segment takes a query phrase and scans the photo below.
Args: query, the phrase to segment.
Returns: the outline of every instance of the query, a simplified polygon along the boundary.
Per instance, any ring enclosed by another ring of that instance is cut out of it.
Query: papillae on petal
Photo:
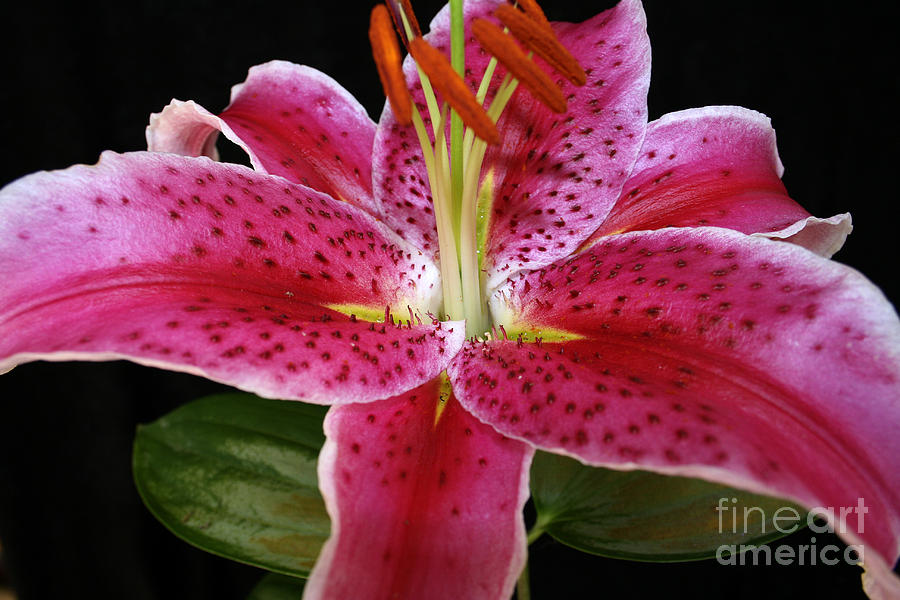
[[[105,154],[97,165],[31,175],[0,190],[0,367],[0,371],[33,359],[51,360],[128,358],[137,362],[198,374],[270,397],[295,398],[318,403],[368,401],[400,393],[437,375],[462,343],[463,328],[452,323],[436,324],[426,314],[437,306],[440,284],[435,266],[361,210],[310,189],[242,167],[160,153]],[[373,323],[390,308],[395,323]]]
[[[545,336],[544,343],[503,341],[467,345],[449,370],[461,404],[502,433],[591,464],[623,469],[639,468],[706,479],[790,499],[810,507],[856,507],[861,498],[869,513],[851,513],[837,533],[850,543],[864,543],[867,572],[889,588],[898,584],[889,569],[897,559],[900,534],[900,440],[900,321],[879,290],[853,269],[821,258],[802,248],[716,228],[678,228],[611,236],[584,253],[508,283],[494,296],[494,317],[512,330]]]
[[[508,599],[526,557],[525,531],[522,510],[528,495],[528,470],[533,452],[529,445],[505,438],[464,411],[447,389],[443,396],[439,378],[401,396],[366,405],[353,405],[331,408],[325,423],[327,440],[318,460],[319,482],[332,522],[332,533],[317,562],[305,590],[305,599],[384,598],[420,598],[456,600],[461,598]]]
[[[148,147],[151,151],[172,152],[189,156],[205,155],[215,158],[214,143],[218,131],[246,150],[256,170],[281,176],[372,211],[371,156],[375,125],[355,98],[330,77],[312,68],[283,61],[272,61],[251,68],[244,83],[233,86],[230,105],[217,117],[192,102],[184,103],[175,100],[160,113],[152,115],[147,132]]]

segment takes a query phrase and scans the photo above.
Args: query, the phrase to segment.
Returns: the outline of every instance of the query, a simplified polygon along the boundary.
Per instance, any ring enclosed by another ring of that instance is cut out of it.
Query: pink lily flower
[[[7,283],[0,292],[0,372],[30,360],[122,359],[206,377],[266,396],[331,405],[319,466],[320,485],[332,519],[332,532],[307,585],[305,597],[508,598],[526,558],[522,508],[528,496],[528,468],[535,448],[571,455],[588,464],[697,477],[791,499],[810,507],[855,507],[862,497],[869,512],[844,514],[843,539],[864,546],[865,590],[874,598],[900,595],[900,581],[890,570],[900,554],[900,490],[897,435],[900,322],[880,292],[857,272],[829,260],[850,231],[848,215],[817,220],[789,198],[783,186],[773,131],[763,115],[735,107],[711,107],[674,113],[647,124],[650,48],[640,1],[626,0],[583,24],[555,23],[554,34],[585,68],[586,86],[559,81],[569,108],[560,116],[521,90],[496,123],[502,144],[488,149],[479,173],[490,201],[479,272],[486,323],[503,333],[486,337],[448,307],[432,178],[412,127],[401,126],[387,105],[377,126],[346,91],[319,71],[279,61],[255,67],[218,117],[191,102],[174,102],[150,121],[147,153],[104,154],[99,164],[28,176],[0,190],[0,269]],[[246,150],[255,170],[214,162],[217,131]],[[465,45],[469,82],[475,89],[491,58],[475,43]],[[449,47],[450,14],[437,15],[425,39],[438,48]],[[466,2],[465,24],[494,13],[498,0]],[[405,71],[417,105],[426,103],[410,59]]]

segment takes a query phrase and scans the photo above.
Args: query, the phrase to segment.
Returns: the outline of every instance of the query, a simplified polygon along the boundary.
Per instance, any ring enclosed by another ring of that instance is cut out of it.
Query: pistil
[[[454,223],[460,223],[463,179],[463,157],[462,144],[464,137],[464,124],[462,118],[456,111],[451,111],[450,163],[451,181],[451,196],[453,208]],[[455,72],[461,79],[465,76],[465,46],[464,31],[460,28],[451,28],[451,64]],[[463,0],[450,0],[451,22],[463,23]],[[458,227],[455,234],[460,235],[460,231]]]

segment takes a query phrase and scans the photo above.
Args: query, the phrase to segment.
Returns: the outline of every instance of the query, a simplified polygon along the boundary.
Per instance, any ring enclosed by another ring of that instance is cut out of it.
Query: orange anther
[[[373,8],[370,19],[369,37],[373,52],[374,58],[383,87],[398,122],[403,125],[412,125],[412,100],[402,70],[402,63],[399,45],[393,30],[391,17],[387,9],[382,3]]]
[[[535,0],[513,0],[524,12],[529,17],[537,23],[550,29],[550,24],[543,11]]]
[[[388,7],[390,10],[394,25],[404,44],[408,50],[409,44],[409,39],[406,32],[401,15],[405,16],[411,30],[413,37],[422,37],[422,32],[409,0],[387,0]]]
[[[509,5],[504,4],[498,7],[494,14],[512,34],[530,50],[542,58],[556,70],[574,84],[578,86],[584,85],[586,81],[586,74],[575,58],[562,45],[558,40],[549,25],[543,25]]]
[[[420,38],[416,38],[410,41],[410,52],[418,65],[430,79],[432,86],[440,92],[444,99],[460,116],[465,125],[473,130],[476,135],[490,144],[498,144],[501,139],[494,123],[482,106],[478,103],[473,92],[455,71],[444,54]]]
[[[559,88],[519,47],[513,39],[492,23],[484,19],[478,18],[473,21],[471,28],[473,34],[485,50],[496,57],[501,64],[515,77],[541,102],[558,114],[566,111],[566,101]]]

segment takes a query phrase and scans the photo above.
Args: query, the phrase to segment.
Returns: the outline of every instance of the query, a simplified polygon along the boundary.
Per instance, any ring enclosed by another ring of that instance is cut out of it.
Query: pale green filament
[[[461,202],[461,234],[459,243],[463,298],[467,318],[473,322],[467,328],[470,334],[481,336],[490,331],[490,320],[487,310],[486,303],[482,297],[482,281],[479,254],[482,250],[478,244],[477,228],[478,224],[478,186],[483,160],[487,145],[484,140],[474,139],[467,158],[465,176]],[[515,90],[518,82],[507,77],[502,83],[488,111],[488,115],[496,122]]]
[[[451,223],[445,212],[447,204],[443,198],[443,186],[438,176],[435,156],[422,119],[415,107],[412,113],[414,127],[418,136],[424,159],[431,189],[435,215],[438,229],[438,238],[441,261],[442,289],[444,302],[443,315],[455,319],[464,318],[456,245]]]
[[[418,67],[418,74],[431,123],[431,139],[417,107],[413,106],[413,124],[420,143],[429,180],[437,227],[444,303],[442,315],[455,320],[466,319],[467,335],[481,337],[490,335],[491,322],[484,296],[481,257],[483,234],[479,240],[479,187],[482,166],[487,146],[485,141],[477,138],[471,128],[466,128],[458,114],[444,103],[440,108],[428,76]],[[465,42],[463,18],[463,0],[450,0],[451,29],[451,65],[461,77],[465,71]],[[519,83],[507,75],[501,83],[487,113],[495,124],[498,120]],[[477,102],[483,105],[498,62],[493,57],[489,62],[476,95]],[[412,34],[407,18],[400,12],[408,37]],[[448,117],[450,125],[449,146],[446,139]]]
[[[432,126],[432,130],[435,137],[437,136],[437,130],[440,112],[429,78],[425,74],[416,64],[418,74],[425,98]],[[398,10],[408,40],[413,38],[413,32],[406,14],[403,10]],[[417,113],[416,106],[412,112]],[[423,153],[426,146],[422,145]]]

